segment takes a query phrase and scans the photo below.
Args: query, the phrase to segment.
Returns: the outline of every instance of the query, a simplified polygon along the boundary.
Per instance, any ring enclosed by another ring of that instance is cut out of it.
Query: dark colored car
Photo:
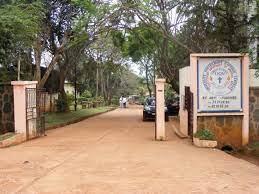
[[[148,97],[145,101],[143,111],[143,121],[152,120],[154,120],[156,117],[156,101],[154,97]],[[165,107],[165,121],[169,121],[168,110],[167,112],[167,107]]]
[[[177,99],[172,101],[171,101],[167,103],[167,108],[169,117],[170,116],[178,116],[179,111],[180,107],[179,104],[179,100]]]

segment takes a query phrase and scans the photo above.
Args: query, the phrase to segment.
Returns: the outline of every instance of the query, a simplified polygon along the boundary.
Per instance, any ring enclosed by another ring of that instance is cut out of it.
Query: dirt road
[[[128,109],[120,109],[65,127],[49,131],[46,137],[41,138],[10,148],[0,150],[0,194],[11,193],[51,193],[55,194],[78,193],[160,193],[164,194],[169,193],[231,193],[235,194],[254,193],[259,193],[259,167],[226,154],[218,150],[206,149],[200,149],[192,146],[189,140],[180,140],[173,133],[169,123],[167,123],[167,131],[168,141],[162,142],[153,141],[154,133],[154,122],[141,122],[141,109],[135,107]]]

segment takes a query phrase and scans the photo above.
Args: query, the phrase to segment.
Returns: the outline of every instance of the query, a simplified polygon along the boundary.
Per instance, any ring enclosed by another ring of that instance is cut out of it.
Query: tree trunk
[[[100,83],[101,91],[100,95],[103,96],[104,96],[104,73],[102,67],[100,70]]]
[[[74,110],[77,111],[77,65],[75,62],[74,67]]]
[[[108,94],[109,88],[108,89],[109,85],[109,74],[107,74],[106,81],[104,82],[105,90],[105,100],[109,101],[108,100],[108,96],[109,98]]]
[[[54,68],[60,57],[60,55],[63,51],[64,53],[64,48],[66,45],[68,41],[68,34],[65,34],[64,39],[60,47],[57,49],[55,54],[47,68],[47,69],[44,75],[40,81],[38,85],[39,88],[43,88],[52,71]]]
[[[19,52],[18,57],[18,62],[17,67],[18,71],[17,80],[20,81],[21,67],[21,57]]]
[[[59,92],[62,93],[64,92],[64,88],[65,78],[65,69],[63,68],[60,69],[59,78]]]
[[[36,68],[35,66],[34,80],[38,81],[39,84],[41,80],[41,67],[40,69],[41,65],[40,67],[41,63],[41,53],[42,55],[41,47],[41,43],[39,38],[38,38],[34,47],[34,52],[35,64]]]
[[[146,83],[149,94],[150,98],[152,95],[152,91],[150,87],[149,80],[148,71],[148,67],[147,63],[143,62],[145,63],[145,73]]]
[[[60,56],[58,55],[60,54],[58,54],[54,56],[51,61],[48,67],[47,68],[47,69],[44,75],[40,81],[38,85],[39,88],[43,88],[46,82],[55,66]]]
[[[111,106],[111,99],[112,99],[111,95],[109,95],[107,101],[109,106],[110,104]]]
[[[98,95],[99,89],[99,70],[98,65],[97,63],[96,76],[96,97],[98,97],[99,93]]]
[[[60,97],[63,101],[67,102],[67,96],[64,88],[65,80],[67,72],[67,69],[65,65],[63,68],[63,65],[60,69],[59,78],[59,89]],[[66,104],[66,106],[64,110],[65,112],[69,111],[69,104]]]

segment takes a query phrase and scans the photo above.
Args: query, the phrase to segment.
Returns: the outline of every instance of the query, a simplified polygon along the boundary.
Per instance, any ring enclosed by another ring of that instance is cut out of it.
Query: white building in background
[[[65,81],[64,85],[64,89],[66,93],[67,94],[74,95],[75,91],[74,83],[73,83],[66,81]],[[80,95],[80,94],[77,90],[77,97],[81,96]]]
[[[66,81],[65,80],[64,89],[67,94],[74,94],[75,89],[73,83],[71,83]]]

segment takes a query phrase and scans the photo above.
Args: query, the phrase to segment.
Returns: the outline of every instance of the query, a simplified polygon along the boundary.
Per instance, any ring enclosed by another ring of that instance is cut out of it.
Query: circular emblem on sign
[[[217,59],[219,60],[215,60],[208,64],[204,70],[202,77],[202,81],[204,86],[208,92],[216,96],[223,96],[230,93],[236,88],[238,81],[238,77],[237,72],[235,68],[232,64],[225,60],[223,60]]]

